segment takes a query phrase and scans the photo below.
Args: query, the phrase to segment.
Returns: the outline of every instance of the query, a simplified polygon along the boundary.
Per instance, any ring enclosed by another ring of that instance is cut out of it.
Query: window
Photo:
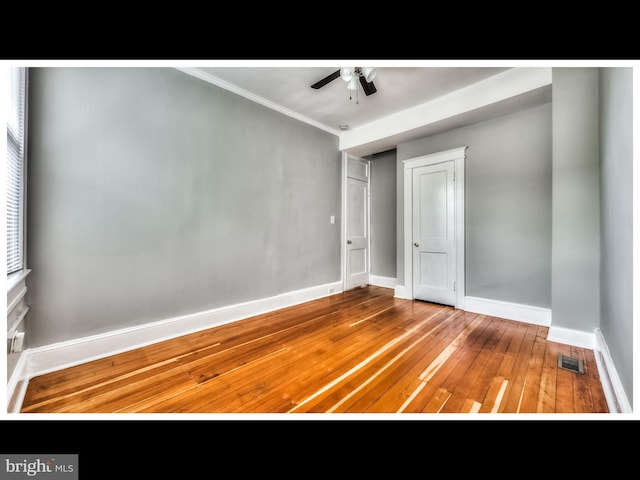
[[[26,68],[7,68],[8,76],[7,143],[7,186],[6,194],[7,222],[6,226],[7,244],[7,275],[20,271],[24,268],[24,198],[25,146],[26,100],[26,85],[27,73]]]

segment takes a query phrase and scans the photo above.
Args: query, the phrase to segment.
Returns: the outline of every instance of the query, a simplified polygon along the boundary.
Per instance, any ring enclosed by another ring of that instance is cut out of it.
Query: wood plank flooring
[[[368,286],[151,345],[30,379],[21,409],[22,413],[230,413],[328,414],[353,413],[415,414],[476,413],[609,413],[593,351],[547,341],[547,327],[475,314],[440,305],[394,298],[391,289]],[[583,375],[556,366],[559,353],[583,360]]]

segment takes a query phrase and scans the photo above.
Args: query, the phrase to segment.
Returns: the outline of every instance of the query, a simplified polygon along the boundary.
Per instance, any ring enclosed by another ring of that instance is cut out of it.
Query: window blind
[[[8,68],[9,103],[7,111],[7,175],[6,196],[7,220],[6,224],[7,248],[7,275],[22,270],[24,266],[24,244],[23,240],[24,224],[23,216],[24,202],[25,132],[26,96],[26,68],[14,68]]]

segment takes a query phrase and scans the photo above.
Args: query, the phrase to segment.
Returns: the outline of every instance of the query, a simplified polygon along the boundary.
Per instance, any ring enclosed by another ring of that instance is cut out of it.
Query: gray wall
[[[553,326],[592,332],[599,326],[600,305],[600,220],[599,169],[598,68],[554,68],[552,89],[553,101],[553,223],[552,294]]]
[[[371,228],[371,274],[396,279],[396,150],[391,150],[366,157],[370,162]]]
[[[632,68],[601,68],[599,80],[600,92],[600,181],[601,209],[600,213],[601,231],[601,269],[600,326],[630,404],[633,404],[633,213],[633,91]]]
[[[33,347],[266,297],[340,280],[341,157],[337,137],[170,68],[62,68],[33,68],[30,79],[30,111],[28,209],[29,295],[32,308],[27,327],[28,346]],[[336,224],[330,224],[330,215],[336,215]]]
[[[551,145],[551,103],[397,146],[397,200],[398,236],[397,261],[398,283],[404,285],[403,210],[403,160],[449,149],[467,146],[465,165],[465,191],[466,295],[547,308],[551,307],[551,170],[552,166]]]

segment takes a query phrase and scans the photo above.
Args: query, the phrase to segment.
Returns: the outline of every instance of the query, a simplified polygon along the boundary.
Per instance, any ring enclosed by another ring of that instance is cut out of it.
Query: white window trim
[[[7,294],[9,294],[19,285],[24,282],[31,271],[32,270],[24,268],[21,270],[13,273],[7,276]]]
[[[25,73],[24,113],[23,117],[24,121],[23,130],[23,162],[22,185],[22,262],[21,269],[7,275],[7,294],[9,295],[15,286],[25,280],[30,272],[27,268],[27,241],[26,236],[27,214],[27,169],[28,147],[28,119],[29,97],[28,93],[29,73],[29,69],[25,67]]]
[[[22,232],[21,239],[21,260],[20,269],[7,275],[7,319],[6,323],[8,348],[10,354],[9,344],[18,331],[24,332],[24,320],[29,310],[27,299],[27,278],[31,271],[27,266],[27,242],[26,238],[27,210],[27,172],[28,118],[28,78],[29,70],[25,67],[20,67],[24,69],[24,106],[22,131],[22,174],[20,179],[22,186],[21,209],[21,228]]]

